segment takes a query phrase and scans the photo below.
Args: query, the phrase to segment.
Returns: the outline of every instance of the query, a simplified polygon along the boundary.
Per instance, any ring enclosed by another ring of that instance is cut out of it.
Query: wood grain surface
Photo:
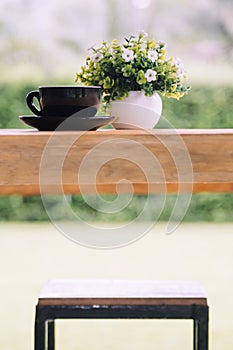
[[[38,195],[42,193],[61,193],[74,194],[82,192],[89,193],[97,191],[104,193],[126,193],[132,191],[139,194],[145,193],[170,192],[233,192],[233,129],[199,129],[177,130],[170,129],[156,130],[103,130],[82,132],[74,131],[40,132],[28,129],[23,130],[4,129],[0,131],[0,194],[7,195],[19,194],[28,195]]]

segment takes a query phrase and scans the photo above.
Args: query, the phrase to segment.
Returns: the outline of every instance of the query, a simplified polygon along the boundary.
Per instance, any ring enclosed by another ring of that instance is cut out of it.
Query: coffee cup
[[[41,86],[36,90],[29,92],[26,97],[26,102],[29,108],[36,116],[59,117],[68,117],[77,113],[77,116],[84,116],[85,112],[84,110],[88,111],[88,116],[94,116],[98,109],[100,102],[100,86],[67,86],[57,85],[55,86]],[[35,104],[37,99],[38,106]],[[77,112],[84,111],[81,113]]]

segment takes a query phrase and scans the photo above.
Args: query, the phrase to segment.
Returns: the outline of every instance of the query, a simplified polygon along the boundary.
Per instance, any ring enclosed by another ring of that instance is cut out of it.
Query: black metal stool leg
[[[197,321],[197,342],[196,349],[199,350],[208,350],[208,306],[199,307],[196,323]]]
[[[197,337],[198,327],[198,323],[196,319],[194,319],[193,322],[193,350],[198,350],[197,343]]]
[[[35,322],[34,340],[34,350],[45,350],[45,321],[43,320],[38,320],[37,316]]]
[[[47,339],[48,345],[48,350],[54,350],[55,348],[55,325],[54,320],[48,320],[47,325],[47,329],[48,341]]]

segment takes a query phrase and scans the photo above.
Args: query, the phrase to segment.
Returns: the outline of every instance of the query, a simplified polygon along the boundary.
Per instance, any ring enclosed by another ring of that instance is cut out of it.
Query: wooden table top
[[[39,295],[39,305],[161,305],[165,304],[176,305],[191,305],[196,304],[203,305],[207,305],[207,295],[202,285],[197,281],[147,280],[49,280],[43,287]]]
[[[0,129],[0,194],[7,195],[17,194],[28,195],[38,195],[42,193],[68,193],[77,194],[81,192],[93,192],[96,188],[103,193],[116,193],[116,187],[118,192],[126,193],[130,189],[129,182],[133,188],[135,193],[155,193],[163,191],[172,192],[233,192],[233,129],[199,129],[177,130],[173,129],[133,130],[121,130],[73,131],[39,132],[32,129]]]

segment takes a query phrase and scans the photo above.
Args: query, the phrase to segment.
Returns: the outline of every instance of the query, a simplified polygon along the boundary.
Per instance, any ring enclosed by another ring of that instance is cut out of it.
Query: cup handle
[[[31,111],[36,115],[40,116],[44,115],[43,114],[40,101],[40,96],[39,91],[35,90],[28,93],[26,97],[26,102]],[[38,109],[34,103],[34,99],[35,97],[38,101],[40,108],[40,110]]]

